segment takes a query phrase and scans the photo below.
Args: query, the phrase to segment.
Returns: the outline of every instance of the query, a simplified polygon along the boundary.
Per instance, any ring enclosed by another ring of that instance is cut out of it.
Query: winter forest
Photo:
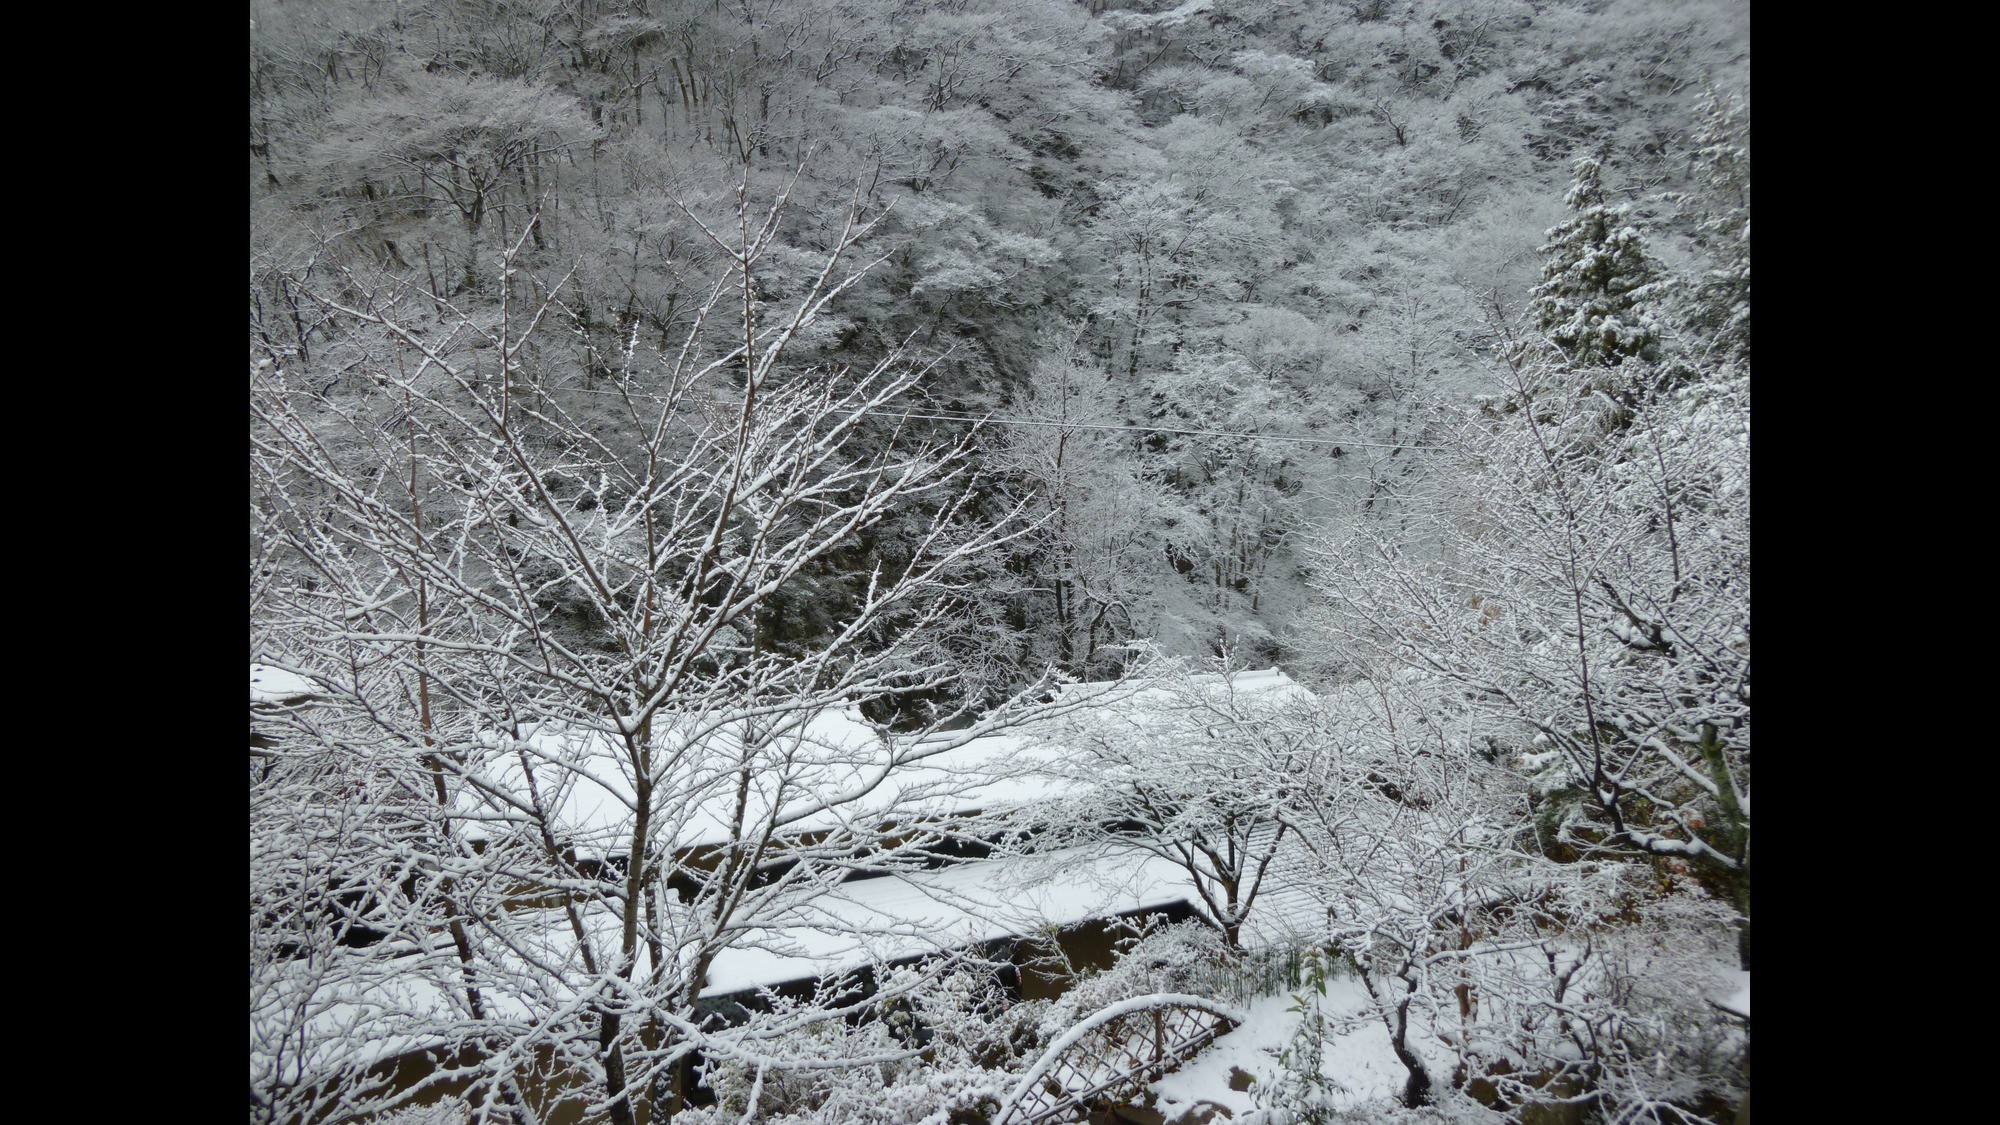
[[[249,1120],[268,1124],[900,1125],[1749,1122],[1750,818],[1750,201],[1748,0],[251,0],[249,36]]]

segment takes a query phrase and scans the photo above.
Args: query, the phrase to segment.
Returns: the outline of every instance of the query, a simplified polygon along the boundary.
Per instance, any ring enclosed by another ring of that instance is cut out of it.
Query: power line
[[[975,415],[965,412],[939,411],[922,413],[873,410],[843,407],[826,407],[827,412],[888,418],[931,420],[985,425],[1164,434],[1278,441],[1352,448],[1403,450],[1428,450],[1440,447],[1411,443],[1382,443],[1241,431],[1228,431],[1140,425],[1046,421]],[[622,392],[572,388],[572,392],[623,398]],[[689,400],[706,405],[729,406],[737,403],[725,400]]]
[[[1002,418],[991,416],[978,417],[967,415],[956,417],[945,414],[909,414],[881,411],[853,411],[857,413],[886,417],[968,422],[1006,426],[1036,427],[1167,434],[1281,441],[1359,448],[1410,449],[1434,448],[1409,444],[1386,444],[1241,431],[1200,430],[1153,426],[1057,422]]]

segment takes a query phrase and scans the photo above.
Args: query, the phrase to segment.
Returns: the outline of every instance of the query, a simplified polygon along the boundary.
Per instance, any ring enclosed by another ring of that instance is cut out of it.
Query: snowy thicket
[[[1316,763],[1311,726],[1296,721],[1303,690],[1281,675],[1191,676],[1162,669],[1156,686],[1120,705],[1083,709],[1038,730],[1037,736],[1057,748],[1041,769],[1061,795],[1026,806],[1015,819],[1036,850],[1089,842],[1085,855],[1132,853],[1159,858],[1178,869],[1190,892],[1190,905],[1234,947],[1241,943],[1244,926],[1271,882],[1272,865],[1289,844],[1293,821],[1287,806],[1300,800],[1300,785]],[[1088,880],[1090,870],[1067,871],[1063,877]]]
[[[1505,1062],[1510,1076],[1493,1080],[1505,1098],[1530,1096],[1520,1076],[1588,1098],[1614,1116],[1643,1115],[1729,1085],[1735,1040],[1698,998],[1731,929],[1743,967],[1749,967],[1750,769],[1749,419],[1747,356],[1688,339],[1656,365],[1632,351],[1610,381],[1564,338],[1561,320],[1551,343],[1522,339],[1505,353],[1508,392],[1470,409],[1440,408],[1425,434],[1455,479],[1394,537],[1372,527],[1326,541],[1323,556],[1328,665],[1355,681],[1331,698],[1381,703],[1349,719],[1350,737],[1372,740],[1403,805],[1393,828],[1373,834],[1329,833],[1327,880],[1356,935],[1345,946],[1372,982],[1381,973],[1397,995],[1390,1029],[1401,1041],[1407,1014],[1418,1009],[1459,1058],[1458,1082]],[[1683,311],[1663,302],[1640,315],[1666,323]],[[1411,1101],[1426,1077],[1413,1056]]]
[[[1468,710],[1468,739],[1511,762],[1532,781],[1542,852],[1551,855],[1633,854],[1662,857],[1734,896],[1747,914],[1750,802],[1749,388],[1747,367],[1731,362],[1690,370],[1688,356],[1662,366],[1627,364],[1609,388],[1596,371],[1537,356],[1532,345],[1508,361],[1509,391],[1472,411],[1444,412],[1428,433],[1462,473],[1462,489],[1437,495],[1427,516],[1397,539],[1369,529],[1329,543],[1324,556],[1338,652],[1356,669],[1402,669],[1403,682],[1448,686],[1452,706]]]
[[[892,868],[931,843],[869,797],[970,739],[1013,722],[1018,706],[995,707],[935,738],[922,729],[891,738],[858,723],[834,739],[807,720],[893,693],[944,686],[964,674],[939,652],[961,563],[1005,541],[962,517],[969,479],[960,449],[919,440],[862,452],[850,448],[859,420],[909,389],[923,370],[893,358],[860,373],[787,366],[785,349],[856,276],[841,267],[861,229],[841,230],[816,279],[779,315],[747,295],[782,213],[744,198],[737,228],[717,237],[735,262],[709,289],[708,314],[734,321],[721,346],[696,332],[676,354],[646,357],[649,389],[625,394],[622,426],[585,425],[518,376],[560,293],[434,333],[420,324],[421,304],[393,287],[313,294],[329,311],[375,328],[382,346],[360,357],[387,400],[380,412],[331,400],[283,369],[252,372],[253,464],[262,501],[259,530],[291,573],[260,590],[254,640],[275,666],[290,663],[317,685],[320,703],[280,727],[280,755],[252,789],[253,1081],[274,1117],[369,1106],[360,1069],[400,1048],[441,1045],[473,1050],[474,1097],[526,1112],[515,1066],[534,1058],[585,1076],[612,1121],[631,1121],[638,1102],[674,1108],[690,1052],[751,1065],[772,1058],[766,1039],[852,1010],[852,997],[713,1029],[699,1003],[712,965],[725,950],[771,945],[784,925],[839,927],[809,905],[827,884],[858,865]],[[904,516],[900,563],[881,567],[830,638],[810,647],[771,639],[768,603],[817,560],[895,515]],[[491,356],[454,357],[447,344],[461,334],[485,334]],[[943,773],[905,803],[972,783]],[[357,925],[389,939],[354,950]]]
[[[1742,1040],[1704,1001],[1731,962],[1735,910],[1701,886],[1605,846],[1583,855],[1547,855],[1539,837],[1547,796],[1533,769],[1488,742],[1492,721],[1453,683],[1416,670],[1386,671],[1375,682],[1334,687],[1315,697],[1264,698],[1196,679],[1158,690],[1173,697],[1146,709],[1156,729],[1118,741],[1105,736],[1126,718],[1072,720],[1061,727],[1076,787],[1051,816],[1073,818],[1068,840],[1096,832],[1107,850],[1134,849],[1171,857],[1186,870],[1210,945],[1168,932],[1137,943],[1116,971],[1082,984],[1060,1005],[1080,1013],[1139,987],[1219,987],[1257,963],[1256,951],[1277,947],[1350,972],[1368,996],[1371,1017],[1405,1071],[1404,1104],[1419,1107],[1475,1082],[1506,1104],[1573,1096],[1621,1114],[1731,1088]],[[1328,1032],[1308,1018],[1284,1057],[1281,1079],[1262,1095],[1268,1108],[1312,1115],[1331,1103],[1318,1064]],[[1074,819],[1094,804],[1106,819]],[[1314,1011],[1309,980],[1299,1004]]]

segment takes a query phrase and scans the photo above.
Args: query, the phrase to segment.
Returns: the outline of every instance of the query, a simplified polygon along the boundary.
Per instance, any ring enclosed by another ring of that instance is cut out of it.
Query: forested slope
[[[1572,155],[1599,155],[1611,194],[1635,202],[1662,257],[1687,273],[1704,266],[1693,216],[1662,201],[1690,183],[1695,100],[1706,82],[1730,92],[1747,81],[1747,6],[1729,3],[1080,4],[1056,0],[950,3],[253,3],[251,8],[252,358],[329,397],[388,412],[366,375],[379,343],[328,299],[394,293],[424,330],[467,352],[500,317],[502,255],[517,304],[565,284],[515,361],[523,387],[580,419],[620,408],[619,387],[646,392],[660,353],[674,354],[725,261],[696,224],[729,227],[738,186],[759,209],[796,177],[776,241],[753,278],[757,302],[782,302],[803,290],[850,206],[879,224],[859,253],[882,260],[793,344],[786,364],[867,367],[901,345],[939,359],[897,409],[933,416],[905,424],[951,430],[984,415],[1057,424],[985,428],[974,443],[986,517],[1032,493],[1028,515],[1051,517],[968,585],[960,647],[992,664],[997,685],[1049,659],[1088,678],[1116,672],[1135,637],[1190,656],[1229,646],[1257,663],[1289,655],[1307,569],[1300,534],[1331,519],[1388,518],[1422,473],[1412,437],[1418,403],[1491,391],[1496,325],[1518,316],[1539,273],[1541,233],[1560,219]],[[772,638],[825,630],[897,530],[826,557],[771,609]]]

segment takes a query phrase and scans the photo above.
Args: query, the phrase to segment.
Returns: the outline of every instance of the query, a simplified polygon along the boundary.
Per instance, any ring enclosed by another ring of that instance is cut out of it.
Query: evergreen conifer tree
[[[1577,159],[1573,182],[1565,201],[1575,215],[1550,230],[1540,252],[1546,256],[1542,282],[1533,292],[1530,309],[1537,327],[1577,366],[1614,366],[1633,356],[1652,362],[1660,355],[1660,325],[1648,306],[1661,295],[1666,275],[1649,254],[1642,234],[1627,221],[1629,205],[1606,203],[1599,160],[1588,156]]]

